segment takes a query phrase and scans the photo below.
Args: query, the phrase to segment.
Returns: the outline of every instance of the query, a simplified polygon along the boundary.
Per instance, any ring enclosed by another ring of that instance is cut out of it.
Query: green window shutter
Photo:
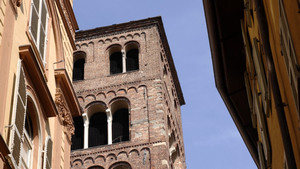
[[[36,44],[37,44],[38,30],[39,14],[38,15],[39,11],[39,2],[38,0],[34,0],[31,6],[31,15],[29,29],[31,33]]]
[[[12,115],[11,122],[9,146],[11,153],[10,159],[13,164],[17,167],[19,166],[20,162],[20,155],[22,144],[22,140],[24,133],[25,118],[26,112],[26,107],[27,101],[26,94],[25,75],[22,66],[21,60],[18,61],[18,66],[16,75],[16,79],[14,95],[14,99]]]
[[[266,169],[265,161],[263,152],[262,143],[258,141],[257,144],[258,151],[259,163],[260,167],[259,165],[259,169]]]
[[[46,140],[45,148],[44,152],[44,156],[43,169],[52,169],[52,151],[53,143],[51,139],[52,138],[48,136]]]
[[[279,18],[280,34],[280,38],[281,54],[283,57],[285,62],[286,68],[288,74],[290,85],[298,115],[298,120],[300,123],[300,93],[299,88],[300,84],[299,83],[300,77],[300,73],[298,69],[299,66],[296,55],[295,50],[291,36],[287,19],[286,20],[286,15],[283,2],[280,0],[279,3]]]
[[[244,21],[242,19],[241,21],[241,26],[242,34],[244,45],[246,57],[247,63],[249,68],[248,68],[250,73],[250,77],[252,78],[254,77],[256,72],[255,71],[255,67],[254,69],[252,54],[250,46],[249,37],[247,33],[247,31],[244,25]]]
[[[263,112],[262,108],[262,104],[260,104],[260,101],[257,90],[255,89],[254,88],[253,97],[253,104],[254,110],[257,116],[257,128],[259,133],[261,137],[262,144],[262,148],[266,164],[264,165],[269,166],[271,162],[271,151],[269,139],[267,128],[267,124],[266,122],[265,115]]]
[[[47,26],[48,20],[48,16],[47,12],[48,13],[45,1],[43,0],[42,0],[41,11],[40,18],[41,22],[40,23],[40,30],[39,35],[40,33],[39,39],[40,37],[39,42],[39,50],[43,61],[44,61],[45,49],[47,41]]]
[[[269,89],[265,73],[265,71],[261,54],[259,49],[260,47],[258,39],[254,38],[253,41],[253,57],[255,69],[257,74],[257,78],[260,91],[262,95],[262,100],[264,111],[264,112],[268,117],[269,113],[270,105],[270,100]]]

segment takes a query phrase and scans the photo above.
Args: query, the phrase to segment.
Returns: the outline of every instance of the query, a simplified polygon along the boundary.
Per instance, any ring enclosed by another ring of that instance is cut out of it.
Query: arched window
[[[89,169],[105,169],[103,167],[97,166],[93,166],[91,167],[87,168]]]
[[[26,114],[25,118],[24,131],[23,143],[21,149],[21,163],[19,167],[22,168],[32,168],[37,167],[37,163],[39,156],[40,151],[39,149],[41,141],[39,129],[38,114],[36,105],[31,96],[28,96],[27,99]]]
[[[123,48],[119,45],[114,45],[110,47],[109,48],[110,69],[110,74],[124,73],[128,71],[138,70],[139,68],[139,44],[136,42],[131,41],[133,42],[129,42],[125,45],[125,49],[121,49]]]
[[[122,58],[123,60],[122,56],[121,47],[120,45],[113,45],[113,46],[109,48],[109,52],[110,66],[110,74],[115,74],[124,72],[123,71],[123,67]]]
[[[74,59],[73,57],[74,62],[73,69],[73,81],[82,80],[84,80],[84,69],[85,59],[86,55],[85,52],[80,52],[82,51],[74,53]]]
[[[122,53],[120,52],[116,52],[110,55],[110,72],[111,74],[122,73],[123,68],[122,61]]]
[[[138,59],[139,50],[137,49],[130,49],[132,50],[127,51],[126,56],[126,67],[127,71],[138,70],[139,68],[139,57]]]
[[[113,133],[112,134],[112,142],[115,143],[124,141],[128,141],[129,139],[129,126],[128,109],[120,109],[115,112],[114,111],[113,118],[112,129]]]
[[[80,115],[79,117],[74,117],[73,119],[74,123],[75,131],[74,135],[72,137],[72,141],[71,150],[82,149],[83,147],[84,141],[83,143],[84,135],[84,126],[83,119]]]
[[[139,68],[139,46],[137,42],[130,42],[128,43],[127,43],[125,48],[126,50],[126,71],[138,70]]]
[[[103,145],[107,144],[107,117],[105,112],[97,112],[91,116],[89,124],[89,147],[100,146],[98,145]]]
[[[126,100],[121,99],[116,101],[111,105],[111,108],[113,117],[112,126],[112,143],[115,143],[129,140],[129,109],[128,104]]]
[[[114,164],[109,167],[109,169],[132,169],[129,163],[125,162],[118,162]]]

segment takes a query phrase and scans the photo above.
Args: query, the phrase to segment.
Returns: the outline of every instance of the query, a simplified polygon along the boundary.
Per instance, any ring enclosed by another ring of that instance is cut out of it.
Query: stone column
[[[84,149],[87,149],[88,148],[89,136],[89,119],[87,114],[85,113],[83,114],[82,114],[84,122]]]
[[[112,114],[110,109],[106,109],[107,119],[107,123],[108,127],[107,125],[108,139],[108,145],[112,144],[112,121],[113,119]]]
[[[125,73],[126,71],[126,53],[124,49],[121,50],[122,56],[122,68],[123,68],[122,72]]]

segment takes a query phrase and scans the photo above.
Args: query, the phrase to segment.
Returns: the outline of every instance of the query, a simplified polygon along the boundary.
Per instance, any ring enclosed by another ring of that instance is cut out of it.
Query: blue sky
[[[163,22],[179,78],[185,99],[186,105],[182,106],[182,114],[184,139],[187,169],[253,169],[257,168],[252,159],[219,94],[216,89],[215,85],[210,51],[205,20],[202,2],[202,0],[150,0],[110,0],[106,1],[100,0],[74,0],[74,9],[80,30],[82,30],[148,18],[158,16],[162,16]]]

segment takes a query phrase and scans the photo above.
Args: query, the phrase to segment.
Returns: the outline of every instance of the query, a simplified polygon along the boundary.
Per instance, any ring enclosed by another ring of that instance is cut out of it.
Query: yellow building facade
[[[70,168],[70,152],[71,138],[74,132],[74,129],[72,117],[81,115],[81,110],[71,83],[73,60],[73,52],[76,48],[74,43],[75,31],[78,27],[72,8],[73,0],[1,0],[0,3],[0,135],[0,168],[14,168],[18,169],[37,168]]]
[[[300,169],[300,76],[299,72],[300,54],[300,1],[294,0],[245,0],[223,1],[216,1],[204,0],[204,5],[211,49],[216,85],[257,166],[261,169]]]

